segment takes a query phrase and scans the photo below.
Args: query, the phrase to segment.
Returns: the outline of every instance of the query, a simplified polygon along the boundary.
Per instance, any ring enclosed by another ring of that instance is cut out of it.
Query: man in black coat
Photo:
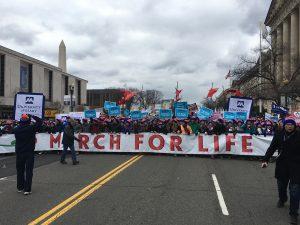
[[[282,208],[284,204],[288,199],[287,194],[287,187],[289,183],[290,201],[290,214],[291,224],[297,224],[298,216],[299,205],[300,195],[300,132],[296,130],[296,122],[292,119],[289,118],[284,121],[284,130],[277,132],[274,136],[270,146],[267,151],[263,159],[262,168],[267,167],[269,160],[277,149],[279,155],[276,162],[275,176],[277,179],[279,198],[277,205],[278,208]]]
[[[73,124],[74,126],[74,120],[70,118],[69,118],[65,127],[64,128],[62,144],[63,142],[63,151],[62,153],[60,162],[63,164],[66,164],[65,157],[66,159],[67,149],[70,148],[72,157],[73,165],[79,164],[79,162],[76,158],[76,156],[74,144],[74,140],[79,141],[77,142],[81,141],[79,139],[75,137],[74,133],[74,129]]]
[[[36,132],[40,129],[42,124],[42,120],[36,116],[30,116],[26,114],[22,114],[19,125],[12,131],[15,135],[16,141],[15,149],[16,153],[16,158],[17,180],[17,188],[18,192],[24,192],[25,195],[30,195],[31,191],[33,172],[34,162],[34,154],[36,138]],[[31,125],[31,117],[37,122]]]

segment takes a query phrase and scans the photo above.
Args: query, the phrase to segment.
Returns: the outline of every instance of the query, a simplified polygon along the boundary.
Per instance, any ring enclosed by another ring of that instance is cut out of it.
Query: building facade
[[[60,112],[68,112],[71,107],[64,105],[64,97],[72,92],[73,94],[73,101],[75,100],[74,110],[79,106],[86,105],[87,80],[85,80],[70,74],[66,70],[66,51],[64,43],[62,41],[59,48],[59,67],[54,66],[36,59],[4,47],[0,45],[0,118],[11,117],[13,112],[14,99],[16,92],[28,92],[43,93],[46,100],[45,109],[54,109]]]
[[[122,98],[122,94],[121,89],[89,89],[91,90],[87,90],[87,103],[90,108],[103,108],[104,106],[104,102],[106,101],[117,102]]]
[[[265,22],[265,24],[271,28],[271,37],[273,49],[276,49],[276,53],[277,57],[276,62],[276,77],[278,82],[287,83],[296,75],[298,77],[300,62],[300,0],[272,0]],[[294,110],[299,110],[299,104],[293,104],[288,106]],[[286,106],[287,104],[287,99],[284,99]]]

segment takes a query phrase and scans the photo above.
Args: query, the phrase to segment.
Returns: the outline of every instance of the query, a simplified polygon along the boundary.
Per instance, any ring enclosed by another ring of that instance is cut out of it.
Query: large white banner
[[[252,106],[252,104],[253,100],[249,98],[236,97],[232,97],[229,99],[228,110],[230,112],[246,112],[247,114],[247,118],[249,118]]]
[[[15,120],[19,121],[21,117],[21,115],[25,113],[28,114],[34,115],[40,118],[43,118],[44,114],[44,105],[45,99],[43,94],[33,93],[17,93],[15,97]]]
[[[247,134],[227,135],[203,135],[195,136],[168,134],[168,135],[149,133],[133,134],[129,135],[125,134],[113,134],[103,133],[95,135],[87,134],[81,134],[77,135],[81,142],[75,144],[75,150],[87,152],[132,152],[136,153],[141,152],[175,154],[202,154],[206,155],[221,154],[259,156],[263,156],[269,146],[273,136],[252,136]],[[49,134],[43,133],[36,135],[37,137],[36,151],[41,151],[62,150],[62,134]],[[0,137],[0,153],[7,153],[15,151],[15,140],[14,135],[4,135]]]

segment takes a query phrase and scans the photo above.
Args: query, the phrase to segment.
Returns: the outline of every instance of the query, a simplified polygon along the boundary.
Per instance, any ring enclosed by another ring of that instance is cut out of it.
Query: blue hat
[[[286,118],[284,121],[284,125],[288,124],[292,124],[292,125],[296,126],[296,121],[292,118]]]

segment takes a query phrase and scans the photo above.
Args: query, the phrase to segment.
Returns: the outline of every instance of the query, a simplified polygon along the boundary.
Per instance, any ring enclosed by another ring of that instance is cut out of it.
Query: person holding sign
[[[70,118],[68,118],[65,128],[64,128],[62,144],[63,142],[63,151],[62,153],[60,162],[63,164],[67,164],[67,162],[65,160],[68,148],[70,148],[72,157],[73,165],[75,165],[79,164],[79,162],[76,158],[76,156],[74,144],[74,140],[80,142],[80,139],[76,138],[74,134],[74,120]]]
[[[266,168],[269,160],[276,150],[278,150],[279,154],[276,161],[275,177],[277,178],[277,183],[279,196],[279,200],[277,204],[277,208],[282,208],[288,199],[287,194],[287,188],[289,184],[290,200],[290,224],[298,224],[298,215],[300,196],[300,132],[296,130],[296,123],[293,119],[289,118],[284,121],[284,129],[281,131],[276,133],[266,153],[262,163],[262,168]]]
[[[16,140],[15,150],[16,152],[16,158],[17,180],[17,188],[18,192],[24,192],[24,195],[28,195],[31,194],[32,179],[33,175],[34,159],[34,154],[36,138],[35,134],[40,128],[42,124],[42,120],[36,116],[31,116],[26,114],[22,114],[20,120],[19,125],[13,130]],[[31,118],[33,118],[37,123],[31,124]]]

